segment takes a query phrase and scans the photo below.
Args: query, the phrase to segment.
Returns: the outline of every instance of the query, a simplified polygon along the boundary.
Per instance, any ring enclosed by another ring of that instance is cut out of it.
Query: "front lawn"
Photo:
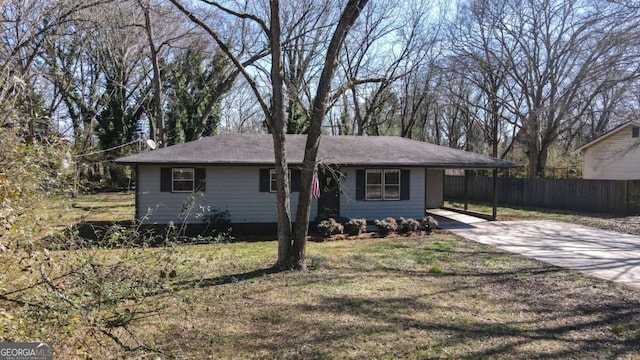
[[[319,359],[540,358],[613,358],[630,359],[640,357],[640,290],[592,278],[469,241],[443,232],[426,236],[378,238],[309,243],[307,253],[309,272],[271,272],[269,268],[276,259],[276,241],[223,243],[218,244],[48,251],[31,247],[10,247],[0,254],[0,341],[46,341],[54,344],[55,359],[82,358],[124,358]],[[50,209],[56,226],[121,221],[109,235],[116,240],[135,236],[120,225],[133,217],[131,194],[110,194],[83,197]],[[45,237],[33,243],[47,242]]]
[[[349,358],[417,359],[434,358],[635,358],[640,354],[640,291],[595,279],[444,234],[423,237],[342,241],[308,244],[309,271],[273,273],[267,270],[276,257],[276,242],[237,243],[140,249],[62,251],[32,256],[32,260],[13,258],[0,284],[4,300],[0,300],[0,341],[49,341],[55,345],[56,358],[92,357],[97,358],[125,357],[270,359]],[[106,330],[132,348],[142,344],[158,353],[146,351],[126,352],[101,330]],[[44,271],[58,289],[58,293],[41,281],[39,262],[45,262]],[[71,304],[57,294],[65,294]]]

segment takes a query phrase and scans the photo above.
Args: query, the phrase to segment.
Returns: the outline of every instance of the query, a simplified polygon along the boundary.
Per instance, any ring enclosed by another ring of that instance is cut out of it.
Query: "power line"
[[[102,150],[92,152],[83,154],[77,155],[74,157],[78,158],[91,155],[98,154],[110,151],[124,147],[142,141],[142,139],[138,139],[133,141],[123,144],[110,148]]]

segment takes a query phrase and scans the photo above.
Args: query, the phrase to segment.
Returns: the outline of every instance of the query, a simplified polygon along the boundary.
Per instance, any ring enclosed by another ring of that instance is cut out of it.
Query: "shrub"
[[[388,217],[382,220],[375,220],[374,223],[377,228],[377,232],[382,235],[384,236],[396,231],[397,227],[398,227],[397,223],[395,219],[391,217]]]
[[[424,228],[428,231],[432,231],[433,230],[438,226],[438,222],[433,217],[429,216],[426,216],[422,218],[421,223]]]
[[[351,236],[356,236],[366,231],[366,219],[351,219],[344,225],[344,229],[347,234]]]
[[[231,232],[231,219],[229,210],[212,209],[210,213],[203,218],[203,220],[206,224],[209,231],[210,230],[214,233],[219,235],[224,234],[223,237],[227,237]]]
[[[420,224],[417,220],[410,218],[406,219],[404,218],[400,218],[399,231],[400,232],[404,234],[406,234],[417,231]]]
[[[328,237],[334,234],[338,234],[342,233],[344,229],[342,225],[332,218],[318,222],[317,228],[318,232],[324,237]]]

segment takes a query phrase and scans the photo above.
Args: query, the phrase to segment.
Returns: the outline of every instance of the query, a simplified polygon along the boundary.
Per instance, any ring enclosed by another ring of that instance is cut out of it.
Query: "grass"
[[[274,273],[268,270],[276,257],[277,245],[274,241],[109,250],[79,250],[12,256],[1,254],[5,272],[0,272],[0,341],[51,341],[58,358],[115,358],[328,359],[538,358],[612,358],[631,359],[640,357],[640,290],[595,279],[449,235],[438,233],[427,236],[308,243],[307,255],[310,271]],[[131,346],[142,343],[161,352],[126,351],[95,329],[101,323]],[[85,313],[71,307],[41,282],[38,267],[43,262],[48,275]]]
[[[38,208],[27,212],[19,219],[15,227],[2,235],[3,244],[15,247],[24,247],[26,243],[32,244],[37,248],[47,245],[41,241],[58,236],[65,230],[73,226],[88,227],[96,225],[123,222],[130,222],[134,217],[135,212],[134,201],[134,195],[130,193],[105,193],[101,194],[86,194],[73,198],[61,196],[52,196],[46,203],[38,204]]]
[[[498,219],[503,221],[518,220],[554,220],[570,222],[583,222],[587,218],[601,218],[603,215],[584,214],[568,211],[537,208],[528,208],[509,206],[499,206],[497,209]],[[468,210],[489,214],[492,214],[492,205],[484,203],[468,203]],[[461,209],[464,208],[464,203],[455,201],[446,201],[444,206],[447,206]]]
[[[583,213],[565,210],[557,210],[537,208],[510,206],[501,206],[497,208],[498,220],[504,221],[535,220],[555,220],[595,227],[603,229],[629,233],[640,234],[640,226],[637,225],[639,218],[636,216],[619,216],[607,214]],[[468,203],[468,210],[489,214],[492,214],[492,205],[484,203]],[[464,203],[453,201],[446,201],[444,205],[460,209],[464,208]]]
[[[77,198],[70,200],[71,204],[69,209],[72,213],[71,216],[76,220],[80,220],[90,222],[105,222],[110,221],[114,222],[123,221],[129,221],[133,219],[135,214],[134,198],[134,194],[130,193],[100,193],[102,194],[82,195]]]

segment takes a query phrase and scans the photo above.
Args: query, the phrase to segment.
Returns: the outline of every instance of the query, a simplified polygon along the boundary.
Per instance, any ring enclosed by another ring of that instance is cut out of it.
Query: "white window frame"
[[[273,168],[269,170],[269,191],[270,193],[274,193],[277,191],[275,187],[276,185],[276,173],[275,168]],[[291,188],[291,169],[288,169],[289,183]]]
[[[195,188],[195,168],[172,168],[172,192],[179,193],[193,193]],[[187,173],[191,173],[191,180],[187,179],[176,179],[176,171]],[[191,189],[175,189],[176,182],[187,183],[190,181],[191,185]]]
[[[401,200],[401,169],[367,169],[365,173],[365,200],[370,201],[382,200],[385,201],[397,201]],[[386,184],[386,173],[397,173],[398,177],[398,184]],[[397,186],[398,188],[397,197],[393,197],[387,196],[386,191],[386,186]],[[380,184],[369,184],[369,174],[380,174]],[[369,187],[380,187],[380,197],[373,197],[369,195]]]

